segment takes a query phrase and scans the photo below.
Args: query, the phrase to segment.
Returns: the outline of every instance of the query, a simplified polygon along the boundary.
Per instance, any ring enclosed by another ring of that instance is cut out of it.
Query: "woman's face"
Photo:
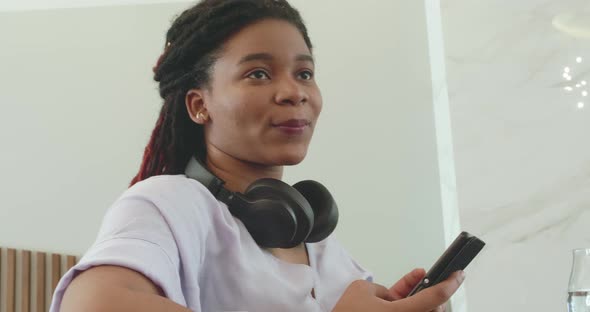
[[[237,33],[226,42],[221,53],[212,70],[209,88],[202,90],[202,104],[209,119],[205,122],[205,139],[208,149],[214,148],[236,159],[262,165],[290,165],[299,163],[304,159],[314,128],[322,107],[322,98],[314,77],[314,65],[311,53],[298,29],[289,23],[281,20],[267,19],[248,26]]]

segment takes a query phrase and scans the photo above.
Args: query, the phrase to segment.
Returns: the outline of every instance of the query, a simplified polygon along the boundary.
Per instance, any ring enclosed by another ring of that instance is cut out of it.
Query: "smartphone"
[[[485,244],[483,241],[467,232],[461,232],[458,236],[435,263],[431,269],[427,272],[425,276],[419,284],[415,286],[408,296],[411,296],[424,289],[437,284],[445,280],[454,272],[460,270],[464,270],[467,266],[483,248]]]

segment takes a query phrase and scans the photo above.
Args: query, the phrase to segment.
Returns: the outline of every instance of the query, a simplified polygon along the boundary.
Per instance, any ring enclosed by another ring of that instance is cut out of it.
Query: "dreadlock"
[[[204,0],[184,11],[176,18],[167,32],[165,49],[154,68],[154,80],[159,83],[159,93],[164,102],[149,141],[145,149],[142,162],[138,173],[131,181],[130,186],[151,176],[167,174],[182,174],[191,157],[195,155],[203,160],[206,154],[203,127],[190,119],[185,103],[185,95],[191,88],[209,88],[211,68],[222,50],[224,42],[241,29],[259,20],[272,18],[286,21],[298,28],[310,50],[312,46],[302,19],[298,11],[289,5],[286,0]]]

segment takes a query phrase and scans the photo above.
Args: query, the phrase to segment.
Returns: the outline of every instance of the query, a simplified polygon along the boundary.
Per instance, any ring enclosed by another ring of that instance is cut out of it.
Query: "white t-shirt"
[[[61,278],[54,294],[50,312],[58,312],[65,289],[79,272],[97,265],[118,265],[140,272],[161,288],[167,298],[194,311],[331,311],[344,291],[352,281],[359,279],[373,280],[372,274],[361,268],[332,236],[320,242],[306,244],[311,266],[289,263],[279,259],[257,245],[240,220],[231,215],[226,205],[218,200],[200,183],[183,175],[159,175],[142,181],[125,191],[106,213],[96,241],[76,265]],[[313,288],[315,297],[310,294]]]

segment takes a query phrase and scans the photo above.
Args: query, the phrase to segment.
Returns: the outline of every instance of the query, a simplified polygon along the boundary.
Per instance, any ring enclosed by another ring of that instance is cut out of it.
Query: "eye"
[[[261,70],[256,70],[252,72],[246,77],[258,80],[269,79],[271,78],[269,76],[265,71]]]
[[[299,73],[300,77],[305,80],[312,80],[314,76],[312,71],[306,70]]]

